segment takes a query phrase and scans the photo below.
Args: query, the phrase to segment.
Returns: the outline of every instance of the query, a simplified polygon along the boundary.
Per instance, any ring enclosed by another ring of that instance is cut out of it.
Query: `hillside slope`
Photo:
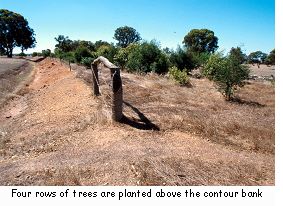
[[[24,88],[29,91],[22,96],[14,99],[0,109],[0,185],[274,185],[274,115],[274,86],[258,82],[252,82],[240,91],[237,99],[233,103],[225,102],[213,84],[205,79],[192,79],[190,88],[180,87],[166,78],[153,75],[140,76],[134,74],[122,73],[124,96],[124,113],[127,119],[122,123],[111,123],[109,116],[109,71],[100,71],[102,96],[94,97],[87,77],[85,76],[86,84],[80,77],[89,75],[78,69],[71,71],[58,61],[47,59],[35,65],[35,80]]]

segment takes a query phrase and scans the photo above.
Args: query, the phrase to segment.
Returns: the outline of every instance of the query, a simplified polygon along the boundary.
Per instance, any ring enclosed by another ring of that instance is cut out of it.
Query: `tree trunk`
[[[99,96],[100,95],[99,88],[99,82],[98,73],[97,64],[91,64],[91,68],[93,81],[93,91],[95,96]]]
[[[119,121],[122,119],[123,115],[122,109],[123,107],[123,98],[122,81],[120,75],[120,69],[118,68],[114,69],[116,70],[111,70],[111,75],[113,80],[112,85],[112,92],[113,90],[112,97],[112,119],[115,121]]]
[[[12,58],[12,56],[13,48],[7,48],[6,50],[6,54],[8,58]]]

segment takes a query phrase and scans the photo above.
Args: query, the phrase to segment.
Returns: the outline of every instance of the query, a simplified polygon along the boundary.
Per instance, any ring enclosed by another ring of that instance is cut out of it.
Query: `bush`
[[[32,57],[34,57],[38,56],[38,53],[37,52],[33,52],[32,55]]]
[[[166,55],[161,51],[159,47],[155,42],[151,41],[152,42],[145,42],[135,47],[128,56],[128,61],[126,65],[128,71],[133,71],[145,73],[150,72],[155,72],[159,74],[166,73],[168,70],[169,65],[169,61]]]
[[[104,45],[100,46],[97,50],[94,55],[96,57],[102,56],[106,58],[111,62],[114,62],[114,56],[116,55],[117,51],[117,49],[112,45]]]
[[[76,61],[74,52],[65,52],[61,54],[61,59],[63,59],[71,63],[75,63]]]
[[[43,57],[49,57],[51,54],[51,50],[49,49],[45,49],[47,50],[42,50],[42,53]]]
[[[134,50],[135,49],[140,45],[133,43],[129,45],[125,48],[119,48],[117,52],[114,57],[114,63],[121,67],[123,69],[125,69],[127,63],[129,58],[130,52],[131,54]]]
[[[189,52],[189,54],[188,54],[191,58],[191,64],[193,67],[193,69],[199,67],[203,67],[207,62],[211,54],[207,52],[198,53],[194,52]]]
[[[22,52],[18,54],[18,56],[23,57],[28,56],[24,53]]]
[[[74,57],[77,63],[81,63],[81,62],[84,57],[93,57],[91,53],[86,47],[81,46],[77,48],[74,53]]]
[[[177,82],[181,85],[185,85],[188,84],[189,80],[189,78],[187,74],[186,70],[180,71],[182,70],[180,70],[175,66],[174,66],[170,68],[168,74],[169,72],[169,77]]]
[[[219,89],[225,97],[226,100],[229,101],[233,95],[238,86],[244,86],[244,85],[243,81],[248,78],[249,74],[249,70],[247,66],[241,65],[237,59],[230,55],[226,57],[225,57],[220,53],[215,53],[217,54],[212,54],[208,61],[203,70],[203,74],[213,81],[215,81],[219,88]]]
[[[83,57],[81,63],[83,65],[90,69],[91,68],[91,64],[94,60],[94,57]]]
[[[275,49],[273,49],[267,57],[265,61],[265,64],[270,65],[275,65]]]
[[[195,65],[193,61],[192,56],[190,53],[188,53],[181,48],[179,46],[176,51],[171,53],[170,58],[170,60],[171,66],[175,66],[181,70],[185,70],[190,71],[194,68],[195,68]]]

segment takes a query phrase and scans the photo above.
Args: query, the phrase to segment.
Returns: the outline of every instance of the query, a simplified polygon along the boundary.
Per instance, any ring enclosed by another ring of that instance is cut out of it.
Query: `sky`
[[[67,36],[73,40],[86,40],[93,41],[102,40],[117,43],[113,38],[116,28],[127,25],[136,29],[140,34],[143,40],[150,40],[154,39],[158,41],[162,48],[168,47],[174,49],[179,45],[181,46],[185,35],[192,29],[199,29],[206,28],[212,30],[218,38],[219,51],[229,52],[230,48],[240,46],[244,52],[248,54],[251,52],[260,50],[268,54],[275,46],[275,0],[47,0],[43,1],[37,0],[0,0],[0,8],[9,10],[20,14],[27,19],[31,28],[35,31],[37,43],[36,48],[27,50],[27,53],[47,49],[53,50],[56,43],[54,38],[61,34]],[[17,49],[15,52],[21,51]]]

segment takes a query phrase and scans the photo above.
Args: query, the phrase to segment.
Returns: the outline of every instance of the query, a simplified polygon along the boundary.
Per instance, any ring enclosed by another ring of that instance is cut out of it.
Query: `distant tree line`
[[[192,29],[184,36],[183,45],[174,50],[167,48],[162,49],[159,43],[155,40],[149,41],[143,41],[140,34],[134,28],[127,26],[116,28],[113,38],[118,42],[115,44],[100,40],[95,42],[83,40],[71,40],[68,36],[60,35],[55,38],[56,42],[54,53],[49,49],[44,50],[40,53],[34,52],[31,56],[42,56],[46,57],[50,56],[84,65],[89,68],[93,60],[100,56],[104,56],[128,72],[144,73],[153,72],[160,74],[168,73],[170,77],[181,85],[185,85],[189,82],[188,74],[194,69],[201,68],[202,75],[216,82],[220,91],[224,94],[226,100],[230,100],[236,88],[243,85],[243,81],[248,78],[249,73],[246,64],[259,64],[275,65],[275,48],[268,55],[260,51],[251,52],[248,56],[243,52],[240,47],[233,47],[227,55],[217,51],[218,47],[218,38],[210,29]],[[14,47],[20,47],[22,51],[21,55],[25,55],[24,50],[34,47],[36,42],[34,32],[28,25],[27,20],[19,14],[6,10],[0,9],[0,54],[12,57]]]
[[[222,52],[217,52],[218,46],[218,40],[213,31],[206,29],[194,29],[188,32],[183,41],[183,47],[179,46],[175,51],[168,48],[162,49],[157,41],[143,41],[139,33],[132,27],[125,26],[115,29],[114,38],[117,42],[116,44],[107,42],[100,40],[94,43],[90,41],[76,40],[71,40],[66,36],[60,35],[55,38],[56,42],[54,54],[56,57],[81,64],[90,67],[91,62],[99,56],[103,56],[107,58],[112,62],[116,64],[126,71],[131,72],[143,73],[154,72],[160,74],[164,74],[168,72],[169,76],[181,85],[186,85],[189,81],[189,73],[194,69],[201,67],[202,75],[216,82],[220,90],[228,101],[232,98],[236,88],[244,85],[243,81],[249,77],[249,70],[246,64],[262,64],[275,65],[275,49],[268,55],[260,51],[253,52],[247,55],[242,51],[240,47],[233,47],[226,56]]]

